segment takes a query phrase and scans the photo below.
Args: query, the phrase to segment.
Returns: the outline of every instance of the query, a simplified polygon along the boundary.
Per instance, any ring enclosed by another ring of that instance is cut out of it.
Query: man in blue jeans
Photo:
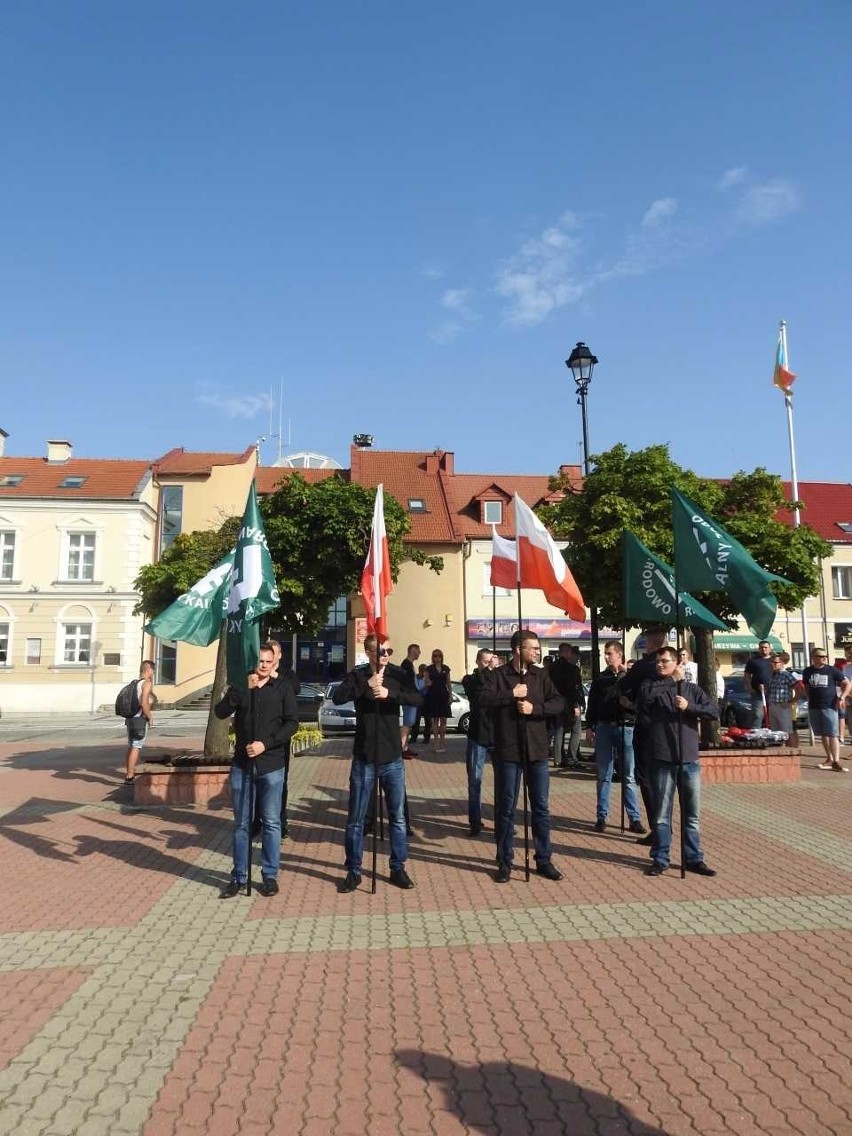
[[[678,792],[684,828],[684,866],[686,870],[707,877],[715,876],[716,872],[706,864],[700,841],[700,783],[698,723],[700,718],[718,718],[718,707],[698,685],[683,681],[675,648],[666,646],[657,651],[657,679],[647,679],[639,688],[636,699],[637,720],[641,727],[649,761],[648,772],[654,807],[653,841],[650,850],[652,862],[645,870],[646,875],[659,876],[669,868],[672,837],[672,819],[674,796]]]
[[[213,711],[221,720],[235,715],[235,749],[230,778],[230,784],[235,822],[233,838],[233,869],[230,881],[221,894],[221,898],[230,899],[239,894],[247,882],[254,790],[258,795],[262,829],[260,894],[267,897],[277,894],[280,861],[282,796],[285,774],[284,770],[289,740],[298,728],[298,713],[295,694],[291,683],[272,681],[275,658],[272,648],[265,644],[261,649],[256,669],[247,679],[247,691],[230,687]]]
[[[400,705],[420,705],[422,696],[408,685],[404,672],[388,661],[391,651],[389,643],[380,644],[376,635],[369,634],[363,643],[368,662],[353,669],[334,690],[332,700],[339,705],[353,700],[356,712],[356,729],[350,777],[350,793],[345,837],[346,875],[338,889],[344,893],[353,892],[361,884],[365,816],[378,779],[387,803],[390,845],[390,882],[401,889],[412,889],[414,885],[405,868],[408,852],[404,810],[405,782],[399,722]]]
[[[477,651],[475,672],[462,678],[462,683],[470,705],[470,722],[467,735],[466,758],[468,789],[468,812],[470,836],[476,838],[482,832],[481,789],[486,759],[493,743],[491,720],[488,711],[481,706],[481,693],[489,677],[492,665],[493,653],[490,648],[483,648]]]
[[[499,799],[497,807],[497,845],[498,867],[496,881],[501,884],[510,882],[514,850],[515,815],[523,777],[527,778],[537,874],[557,882],[564,877],[552,862],[549,803],[549,742],[546,719],[563,711],[564,701],[539,663],[541,653],[538,637],[532,630],[514,632],[511,640],[512,658],[508,664],[492,672],[482,690],[480,705],[492,712],[495,746],[495,770],[499,786]]]
[[[612,781],[616,755],[620,758],[625,807],[629,820],[629,832],[644,835],[646,831],[641,821],[634,770],[633,736],[635,719],[633,713],[619,705],[620,679],[627,673],[623,666],[623,648],[620,642],[610,642],[604,652],[606,663],[604,671],[592,683],[589,694],[587,712],[587,740],[593,744],[597,771],[597,815],[595,831],[601,833],[605,830],[609,811]]]

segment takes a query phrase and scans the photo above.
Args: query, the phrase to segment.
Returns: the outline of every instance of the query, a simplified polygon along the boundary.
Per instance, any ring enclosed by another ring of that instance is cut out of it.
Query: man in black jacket
[[[287,682],[273,682],[274,652],[266,645],[261,648],[256,670],[248,676],[246,692],[230,687],[215,708],[215,715],[222,720],[235,714],[236,743],[230,777],[230,784],[235,822],[233,841],[233,867],[231,880],[222,893],[222,898],[234,898],[247,883],[253,783],[259,799],[262,825],[261,862],[262,883],[259,889],[262,896],[272,896],[278,892],[281,834],[281,806],[285,758],[290,739],[298,727],[298,714],[293,687]]]
[[[287,682],[291,685],[296,696],[300,693],[301,685],[296,673],[289,665],[282,663],[282,651],[280,641],[273,639],[268,639],[263,646],[272,649],[274,658],[270,681],[276,682],[280,681]],[[291,746],[289,739],[286,745],[284,764],[284,779],[282,791],[281,818],[281,838],[287,839],[289,832],[287,815]],[[261,834],[262,826],[259,798],[255,801],[255,809],[251,833],[254,839]]]
[[[623,667],[623,648],[620,642],[609,642],[605,650],[606,668],[591,684],[586,717],[587,725],[587,740],[593,744],[597,771],[597,809],[595,832],[604,832],[608,818],[611,790],[616,754],[619,756],[624,794],[624,806],[629,818],[629,832],[645,834],[646,830],[641,822],[634,773],[634,759],[633,740],[635,717],[621,706],[619,700],[619,682],[627,673]]]
[[[490,676],[493,653],[490,648],[483,648],[477,651],[475,672],[462,678],[462,684],[470,704],[470,718],[467,736],[466,757],[468,788],[468,805],[470,836],[476,837],[482,832],[481,799],[481,787],[486,758],[493,743],[493,734],[490,715],[487,709],[481,706],[481,696],[484,685]]]
[[[375,635],[369,634],[363,644],[369,663],[354,668],[333,691],[332,698],[336,705],[354,701],[356,713],[356,728],[350,777],[350,792],[345,841],[347,875],[339,887],[341,892],[353,892],[361,883],[365,817],[377,776],[384,792],[388,811],[390,847],[390,883],[407,890],[414,886],[405,868],[408,852],[404,811],[405,783],[399,724],[399,705],[419,705],[422,699],[420,694],[408,686],[402,669],[388,662],[391,649],[388,642],[380,646]]]
[[[626,673],[619,682],[621,707],[631,714],[634,710],[638,691],[643,682],[657,677],[657,653],[666,642],[667,632],[664,627],[655,625],[644,628],[645,654]],[[655,810],[649,773],[649,759],[647,755],[641,722],[636,721],[633,738],[635,777],[639,786],[651,833],[641,836],[637,843],[647,845],[652,844]]]
[[[550,666],[550,677],[554,686],[564,701],[564,710],[557,715],[553,738],[553,759],[556,766],[562,768],[576,768],[578,764],[582,731],[582,711],[585,706],[585,697],[577,650],[573,645],[561,642],[557,659]],[[567,757],[563,751],[566,734],[568,738],[568,752]]]
[[[678,794],[684,829],[684,868],[699,875],[711,877],[717,873],[705,863],[701,847],[699,826],[700,780],[698,723],[700,718],[719,718],[716,703],[697,685],[679,680],[677,651],[672,647],[663,647],[657,653],[657,676],[642,683],[637,693],[636,706],[637,720],[642,730],[655,811],[651,854],[652,862],[646,869],[646,875],[657,876],[668,870],[672,832],[672,815],[675,790]]]
[[[533,631],[515,631],[511,639],[512,659],[509,664],[492,672],[482,689],[479,705],[492,711],[495,743],[495,765],[498,770],[499,793],[497,831],[498,861],[497,882],[504,883],[510,881],[514,847],[514,825],[516,808],[523,775],[526,771],[535,849],[536,871],[547,879],[560,880],[563,875],[552,862],[549,803],[549,743],[546,718],[561,712],[564,703],[546,672],[538,663],[541,654],[538,637]]]

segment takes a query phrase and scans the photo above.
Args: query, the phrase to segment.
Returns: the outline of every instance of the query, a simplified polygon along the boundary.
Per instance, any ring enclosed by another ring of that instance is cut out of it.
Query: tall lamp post
[[[584,342],[578,342],[566,361],[566,365],[571,371],[576,385],[578,397],[577,401],[581,408],[583,437],[584,477],[588,477],[590,470],[587,400],[588,390],[597,360]],[[590,594],[591,655],[592,677],[597,678],[600,672],[599,640],[597,611],[593,594]]]

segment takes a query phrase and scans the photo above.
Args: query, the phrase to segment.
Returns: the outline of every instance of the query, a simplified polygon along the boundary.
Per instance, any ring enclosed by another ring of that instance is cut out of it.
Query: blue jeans
[[[650,849],[651,859],[669,866],[672,835],[672,815],[675,791],[678,787],[678,773],[680,770],[679,800],[684,829],[684,856],[686,864],[696,863],[704,859],[700,843],[699,823],[700,803],[700,768],[698,762],[687,762],[680,766],[651,759],[649,772],[655,805],[655,823],[653,827],[654,840]]]
[[[379,765],[353,758],[350,774],[350,794],[345,838],[346,868],[357,875],[361,874],[364,840],[364,822],[369,802],[374,791],[376,769],[378,769],[379,783],[384,792],[388,814],[390,849],[390,867],[392,871],[403,867],[407,859],[407,838],[404,812],[405,784],[403,759],[400,757],[391,762]]]
[[[551,861],[550,818],[548,801],[549,789],[549,772],[548,761],[528,761],[528,793],[536,864],[540,865]],[[515,828],[515,814],[522,782],[523,766],[516,762],[500,762],[500,791],[496,831],[497,857],[501,863],[512,864]]]
[[[762,728],[765,722],[764,707],[763,701],[759,695],[752,695],[751,701],[752,719],[752,728]]]
[[[468,785],[468,811],[469,823],[472,829],[481,827],[481,787],[486,759],[488,755],[487,747],[468,739],[466,750],[466,762]]]
[[[579,760],[580,745],[582,740],[582,723],[580,715],[576,715],[570,710],[557,715],[553,738],[553,760],[555,765],[570,764],[576,764]],[[564,738],[568,734],[568,756],[563,755]]]
[[[595,758],[597,769],[597,819],[605,822],[609,813],[612,781],[616,752],[621,756],[621,775],[624,788],[625,808],[630,821],[641,821],[634,770],[633,726],[624,726],[623,733],[620,725],[600,721],[595,728]]]
[[[261,853],[261,872],[263,878],[277,879],[280,864],[281,826],[281,806],[285,772],[283,768],[255,776],[262,828]],[[235,823],[233,838],[233,863],[232,878],[241,884],[247,882],[250,841],[250,828],[253,814],[252,783],[253,770],[234,763],[231,768],[230,783]]]

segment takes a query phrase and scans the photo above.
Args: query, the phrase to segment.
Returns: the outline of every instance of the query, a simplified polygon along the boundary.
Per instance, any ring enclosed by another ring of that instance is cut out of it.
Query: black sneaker
[[[629,832],[641,835],[646,835],[647,831],[640,820],[631,820],[629,824]]]
[[[636,841],[637,845],[646,846],[650,846],[653,842],[653,833],[648,833]]]
[[[553,863],[548,861],[538,865],[536,869],[537,874],[547,879],[554,881],[558,881],[564,879],[563,874],[557,869]]]
[[[606,828],[606,821],[602,819],[597,819],[594,826],[594,831],[597,833],[603,833]]]
[[[414,888],[414,884],[404,868],[400,868],[391,870],[389,878],[391,884],[404,890],[409,890]]]
[[[277,879],[269,877],[271,878],[263,878],[262,882],[258,890],[261,896],[270,897],[278,894],[279,890]]]
[[[660,876],[668,870],[668,866],[658,861],[654,861],[644,869],[644,874],[647,876]]]
[[[342,894],[351,893],[361,885],[362,879],[361,875],[349,870],[345,878],[338,887],[338,891]]]
[[[501,883],[508,883],[511,878],[511,865],[501,861],[496,876],[496,882]]]
[[[236,897],[243,889],[245,885],[236,880],[232,879],[225,887],[220,894],[220,899],[228,899]]]
[[[703,861],[687,863],[684,870],[707,877],[713,877],[717,875],[716,870],[712,869]]]

